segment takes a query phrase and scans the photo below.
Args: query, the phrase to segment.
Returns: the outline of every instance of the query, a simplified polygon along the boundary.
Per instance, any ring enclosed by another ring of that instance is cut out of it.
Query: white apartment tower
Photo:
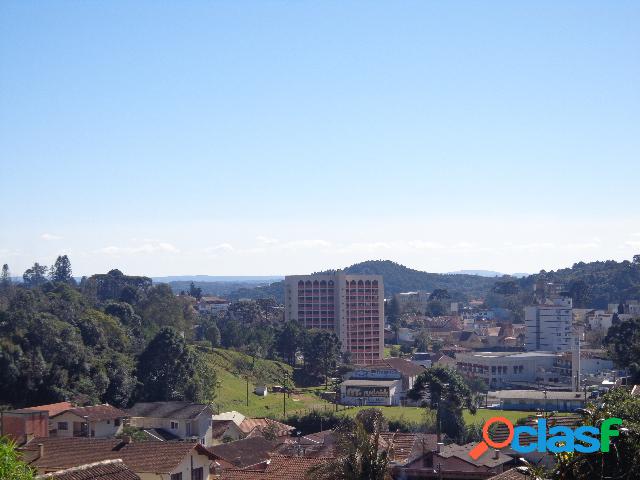
[[[350,275],[342,273],[298,275],[285,277],[285,320],[297,320],[304,328],[333,330],[342,344],[342,351],[351,353],[351,361],[355,364],[371,364],[383,358],[384,338],[384,292],[382,275]]]
[[[569,352],[575,348],[572,308],[572,302],[571,298],[559,296],[545,299],[544,303],[525,307],[525,320],[526,330],[525,345],[527,350],[534,351]]]

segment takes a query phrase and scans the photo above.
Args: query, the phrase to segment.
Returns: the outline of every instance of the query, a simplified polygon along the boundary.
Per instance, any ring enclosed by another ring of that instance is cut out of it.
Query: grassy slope
[[[281,362],[266,360],[256,360],[255,369],[251,369],[252,361],[251,357],[242,353],[223,349],[216,349],[207,355],[217,371],[219,385],[216,406],[221,412],[235,410],[247,415],[256,416],[282,416],[283,410],[283,394],[270,394],[265,397],[259,397],[253,393],[255,385],[265,383],[270,386],[283,384],[284,372],[288,373],[290,379],[292,374],[292,368],[288,365]],[[326,408],[327,403],[309,391],[303,391],[299,394],[286,399],[286,413],[312,408]],[[249,376],[249,407],[246,403],[246,377]]]
[[[520,418],[535,415],[536,412],[522,411],[490,410],[488,409],[479,409],[474,416],[467,410],[464,411],[464,419],[466,424],[483,423],[488,419],[495,416],[503,416],[515,423]],[[403,418],[408,421],[421,423],[423,414],[423,408],[413,407],[375,407],[381,409],[387,419],[398,419]],[[346,415],[355,416],[360,409],[368,407],[358,407],[344,411]]]

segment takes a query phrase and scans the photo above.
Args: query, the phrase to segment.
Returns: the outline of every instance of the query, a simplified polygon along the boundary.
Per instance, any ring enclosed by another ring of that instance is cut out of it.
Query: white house
[[[50,422],[53,427],[53,436],[62,437],[84,437],[88,436],[98,438],[105,438],[114,437],[122,432],[124,419],[128,417],[127,413],[108,404],[83,407],[76,407],[62,411],[62,412],[50,417]]]
[[[212,432],[212,423],[213,411],[209,405],[178,401],[170,401],[168,402],[139,402],[127,410],[131,426],[143,429],[152,435],[162,439],[171,440],[171,439],[194,440],[206,446],[213,445]]]

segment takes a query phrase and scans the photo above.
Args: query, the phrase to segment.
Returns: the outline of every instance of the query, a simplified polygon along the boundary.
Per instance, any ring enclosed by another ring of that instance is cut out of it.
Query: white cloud
[[[109,255],[130,255],[143,254],[166,253],[176,254],[180,252],[180,250],[172,244],[167,242],[155,242],[153,243],[145,243],[138,245],[122,247],[116,246],[109,246],[99,249],[98,252]]]
[[[333,245],[331,243],[325,240],[319,239],[307,239],[303,240],[290,241],[282,245],[284,249],[316,248],[327,248]]]
[[[61,236],[49,233],[44,233],[41,235],[41,239],[48,241],[53,241],[62,239],[63,237]]]
[[[640,240],[630,240],[625,242],[625,245],[632,248],[640,248]]]
[[[391,244],[384,242],[356,242],[350,244],[343,248],[337,250],[338,253],[361,252],[365,252],[372,253],[376,251],[383,250],[388,250],[393,248]]]
[[[422,250],[437,249],[441,249],[445,247],[442,244],[435,242],[418,240],[408,241],[408,245],[413,248]]]
[[[255,238],[261,243],[266,244],[275,244],[279,243],[279,240],[277,239],[264,236],[260,235]]]
[[[205,248],[204,251],[206,253],[215,253],[223,251],[228,251],[226,252],[234,251],[235,249],[231,244],[227,243],[222,243],[220,244]]]

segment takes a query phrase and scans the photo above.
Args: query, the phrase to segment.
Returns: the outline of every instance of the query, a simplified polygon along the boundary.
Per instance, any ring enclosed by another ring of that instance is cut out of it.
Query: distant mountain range
[[[519,278],[525,277],[531,275],[528,273],[519,273],[521,272],[515,273],[507,274],[495,271],[487,270],[458,270],[460,271],[448,272],[448,274],[458,274],[475,275],[485,277],[501,277],[507,275],[514,277]]]

